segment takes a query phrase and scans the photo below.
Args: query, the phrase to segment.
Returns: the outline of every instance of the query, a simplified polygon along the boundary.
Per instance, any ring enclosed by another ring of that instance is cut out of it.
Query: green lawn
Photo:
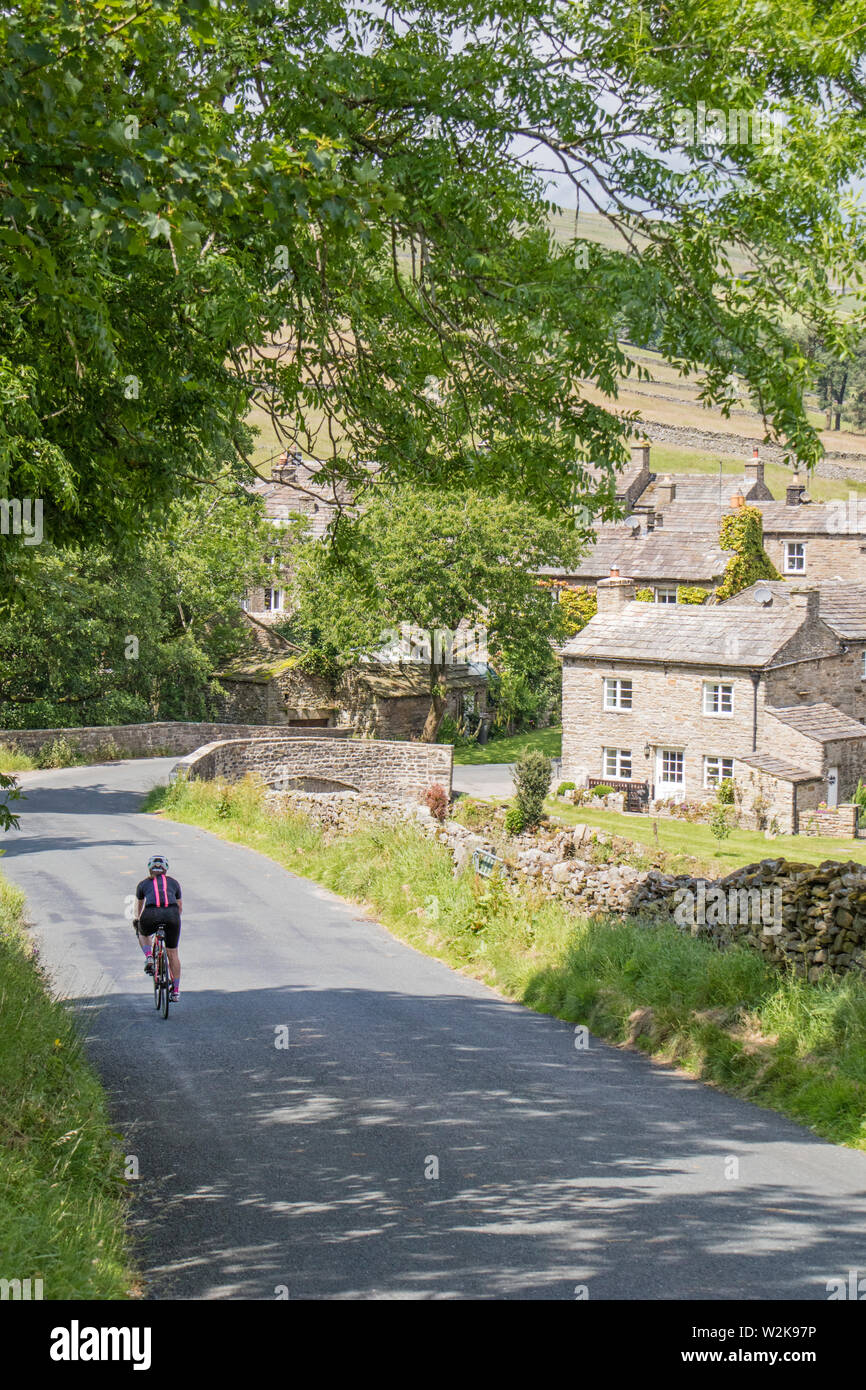
[[[483,745],[475,744],[454,748],[454,764],[490,764],[514,762],[526,748],[537,749],[553,758],[561,756],[561,726],[550,727],[510,737],[499,737]]]
[[[782,857],[803,862],[817,863],[829,859],[866,863],[866,840],[845,840],[822,837],[782,836],[767,840],[762,833],[735,829],[726,840],[716,840],[707,824],[693,824],[669,818],[617,813],[577,806],[550,797],[546,804],[547,810],[567,823],[582,823],[599,827],[637,843],[653,848],[657,846],[669,854],[697,859],[717,876],[722,876],[734,868],[766,858]],[[657,840],[653,826],[658,828]]]

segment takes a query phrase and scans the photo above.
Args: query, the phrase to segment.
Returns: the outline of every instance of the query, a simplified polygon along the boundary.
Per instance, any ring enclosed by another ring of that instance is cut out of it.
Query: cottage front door
[[[685,791],[684,764],[684,749],[658,748],[656,752],[655,795],[657,799],[672,799],[680,800],[684,797]]]

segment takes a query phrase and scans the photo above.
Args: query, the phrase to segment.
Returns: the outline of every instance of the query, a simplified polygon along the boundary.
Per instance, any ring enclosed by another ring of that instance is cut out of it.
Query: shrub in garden
[[[552,768],[550,758],[537,749],[525,749],[515,764],[514,775],[516,802],[522,812],[525,826],[531,828],[539,824],[543,814],[543,803],[549,791]]]
[[[604,784],[600,784],[593,787],[590,792],[591,797],[603,797],[612,794],[614,790],[611,786]]]
[[[521,833],[525,827],[525,821],[523,811],[518,803],[515,802],[508,806],[506,811],[504,824],[506,832],[511,835],[516,835]]]
[[[445,820],[448,812],[449,800],[447,793],[441,784],[436,783],[429,786],[424,795],[424,801],[434,818],[441,822]]]
[[[566,792],[575,790],[575,785],[573,781],[564,781],[559,784],[557,791],[557,796],[562,796],[566,794]]]

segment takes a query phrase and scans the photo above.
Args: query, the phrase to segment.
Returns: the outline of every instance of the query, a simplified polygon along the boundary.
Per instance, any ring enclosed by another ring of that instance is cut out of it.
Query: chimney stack
[[[666,475],[657,481],[655,487],[655,503],[657,512],[674,501],[676,495],[676,484],[673,480],[670,475]]]
[[[792,608],[802,610],[806,621],[810,623],[818,620],[820,607],[820,590],[816,588],[797,588],[790,591],[790,603]]]
[[[753,451],[753,455],[751,459],[746,462],[744,470],[745,479],[750,487],[757,487],[762,490],[764,486],[764,463],[760,458],[757,446]]]
[[[641,468],[641,472],[648,472],[650,467],[650,441],[645,439],[630,446],[633,463]]]
[[[745,499],[741,490],[738,489],[730,496],[730,506],[736,510],[739,510],[745,506]]]
[[[797,506],[801,505],[805,488],[800,482],[799,471],[795,470],[793,474],[792,481],[786,488],[786,504],[789,506]]]
[[[597,606],[599,614],[613,614],[618,612],[628,603],[634,600],[635,590],[635,583],[633,579],[620,576],[618,567],[611,567],[609,579],[599,581],[596,587]]]

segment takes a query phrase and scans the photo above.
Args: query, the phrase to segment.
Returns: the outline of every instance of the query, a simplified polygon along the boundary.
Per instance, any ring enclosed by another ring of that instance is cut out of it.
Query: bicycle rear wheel
[[[160,984],[162,953],[158,941],[153,956],[153,976],[154,998],[155,1009],[159,1010],[161,1003],[161,982]]]
[[[170,998],[171,987],[168,966],[167,953],[164,948],[162,953],[161,984],[161,1007],[163,1019],[167,1019],[169,1014]]]

